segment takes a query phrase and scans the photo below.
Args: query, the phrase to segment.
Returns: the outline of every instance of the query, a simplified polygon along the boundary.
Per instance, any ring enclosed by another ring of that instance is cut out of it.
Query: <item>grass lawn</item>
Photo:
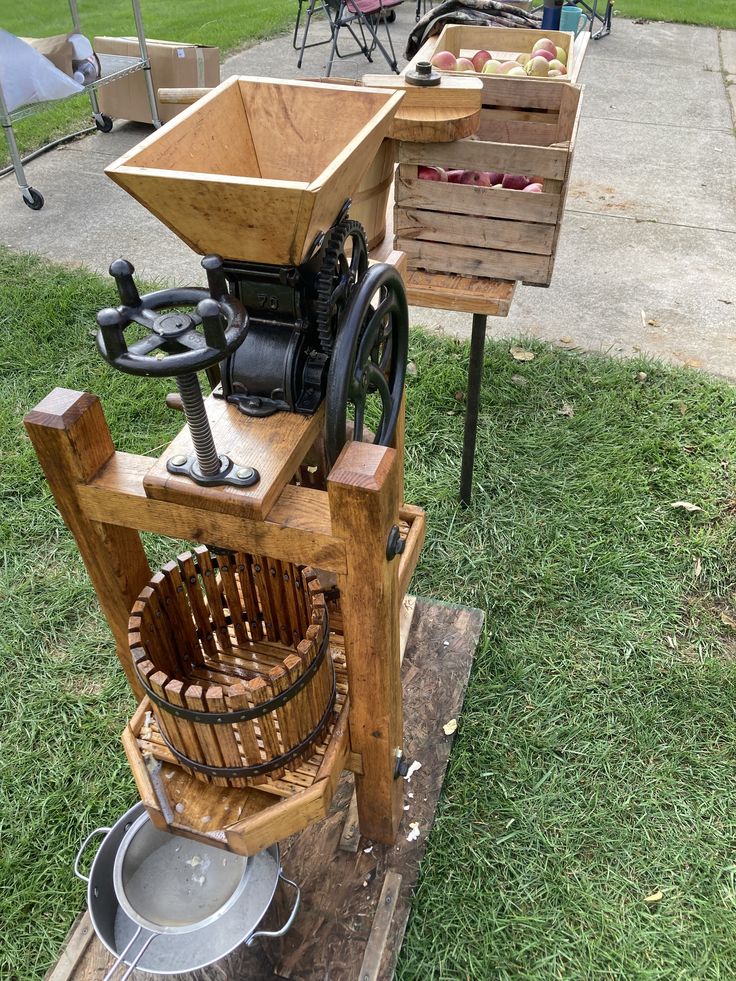
[[[628,17],[641,17],[658,21],[668,21],[732,29],[736,29],[736,4],[731,0],[657,0],[616,0],[615,8],[622,15]]]
[[[418,372],[409,379],[407,498],[428,508],[429,535],[413,587],[420,595],[480,606],[487,618],[399,966],[399,979],[608,979],[665,981],[728,978],[736,974],[736,813],[734,687],[736,668],[735,530],[736,390],[699,374],[654,363],[579,356],[533,343],[534,361],[517,363],[505,343],[488,344],[473,507],[464,512],[456,499],[463,421],[456,394],[464,389],[468,347],[414,332],[410,348]],[[162,406],[167,385],[130,379],[107,368],[93,350],[94,311],[112,300],[109,282],[0,251],[0,448],[4,456],[2,513],[4,626],[0,640],[0,837],[0,977],[15,981],[42,978],[84,900],[84,888],[70,872],[74,849],[91,828],[109,823],[136,799],[118,735],[133,706],[76,548],[58,516],[21,425],[22,415],[56,384],[99,393],[117,444],[128,452],[158,452],[182,420]],[[154,564],[175,554],[174,544],[148,540]],[[703,509],[692,513],[669,506],[684,499]]]
[[[142,9],[147,38],[193,42],[218,46],[222,55],[248,42],[275,34],[293,22],[296,8],[295,0],[203,0],[145,0]],[[92,124],[89,100],[85,95],[56,105],[18,122],[14,131],[22,155],[56,137],[85,128]],[[2,28],[20,36],[42,37],[68,32],[72,29],[67,0],[28,0],[22,4],[8,4],[2,15]],[[130,0],[78,0],[83,32],[92,38],[96,35],[126,36],[136,34]],[[9,160],[4,139],[0,139],[0,166]]]

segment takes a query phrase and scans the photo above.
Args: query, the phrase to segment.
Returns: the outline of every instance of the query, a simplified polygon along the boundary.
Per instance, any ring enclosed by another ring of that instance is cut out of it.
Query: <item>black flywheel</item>
[[[374,264],[364,275],[350,298],[337,333],[327,381],[325,439],[328,461],[333,465],[347,439],[348,422],[352,410],[353,440],[363,441],[367,430],[366,413],[368,409],[371,420],[378,419],[374,426],[374,444],[389,445],[395,434],[404,386],[408,353],[408,308],[403,283],[395,268],[386,264]]]

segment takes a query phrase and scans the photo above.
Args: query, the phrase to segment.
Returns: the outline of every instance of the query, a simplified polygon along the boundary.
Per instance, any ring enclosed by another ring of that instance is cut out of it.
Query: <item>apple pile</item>
[[[472,170],[446,170],[440,167],[430,166],[418,166],[418,177],[422,180],[451,183],[508,190],[516,190],[540,194],[543,190],[543,182],[523,175],[505,174],[498,172],[487,172]]]
[[[534,45],[531,52],[518,54],[515,59],[502,62],[494,58],[488,50],[478,50],[471,58],[457,57],[450,51],[439,51],[432,56],[431,63],[437,70],[448,72],[470,72],[478,74],[492,74],[522,77],[554,78],[567,75],[567,54],[563,48],[557,46],[548,38],[542,37]]]

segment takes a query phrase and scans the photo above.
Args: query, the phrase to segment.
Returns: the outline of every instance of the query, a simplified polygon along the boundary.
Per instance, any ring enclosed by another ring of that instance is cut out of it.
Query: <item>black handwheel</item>
[[[198,288],[167,289],[140,296],[133,280],[134,267],[127,260],[117,259],[110,267],[110,273],[115,278],[122,305],[116,308],[105,308],[96,315],[98,324],[97,345],[104,359],[119,370],[133,375],[164,377],[195,373],[213,366],[233,352],[245,339],[249,325],[247,312],[239,301],[228,293],[221,258],[213,255],[204,257],[202,264],[207,272],[209,290]],[[128,347],[123,333],[133,322],[145,327],[150,333]],[[181,312],[180,307],[194,307],[196,312]],[[160,358],[159,353],[166,353],[168,357]]]
[[[98,130],[103,133],[109,133],[113,127],[113,120],[109,116],[102,114],[100,118],[95,117],[95,125]]]
[[[44,198],[42,194],[33,187],[28,187],[26,191],[23,192],[23,200],[27,207],[35,211],[41,210],[44,205]],[[30,195],[30,199],[26,195],[26,194]]]
[[[393,266],[377,263],[368,270],[351,297],[335,342],[327,382],[325,440],[328,459],[332,466],[346,441],[349,407],[353,407],[353,440],[363,441],[366,409],[371,398],[381,410],[373,442],[380,445],[389,445],[396,431],[405,378],[408,353],[408,309],[403,283]]]

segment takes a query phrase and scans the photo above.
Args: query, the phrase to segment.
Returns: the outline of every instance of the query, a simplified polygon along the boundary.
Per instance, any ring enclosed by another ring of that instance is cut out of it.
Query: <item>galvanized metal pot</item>
[[[300,891],[281,871],[277,844],[248,859],[157,831],[148,818],[141,802],[124,814],[112,828],[98,828],[81,845],[74,864],[75,874],[88,884],[87,894],[89,913],[98,938],[117,959],[108,976],[121,964],[129,965],[122,978],[126,978],[137,968],[156,974],[176,974],[199,970],[226,956],[242,943],[250,944],[258,937],[279,937],[290,929],[299,907]],[[165,835],[167,843],[181,843],[184,852],[181,862],[191,868],[189,887],[194,898],[190,913],[179,888],[179,904],[164,878],[161,863],[154,863],[152,881],[145,882],[146,866],[142,860],[148,847],[155,851],[157,833]],[[285,925],[276,931],[257,930],[272,901],[280,878],[294,889],[295,899]],[[216,875],[220,868],[225,869],[225,881],[215,888],[198,911],[204,914],[197,922],[198,876]],[[92,838],[104,834],[87,876],[80,869],[81,858]],[[115,886],[116,864],[124,902],[119,901]],[[240,861],[243,873],[234,871]]]

